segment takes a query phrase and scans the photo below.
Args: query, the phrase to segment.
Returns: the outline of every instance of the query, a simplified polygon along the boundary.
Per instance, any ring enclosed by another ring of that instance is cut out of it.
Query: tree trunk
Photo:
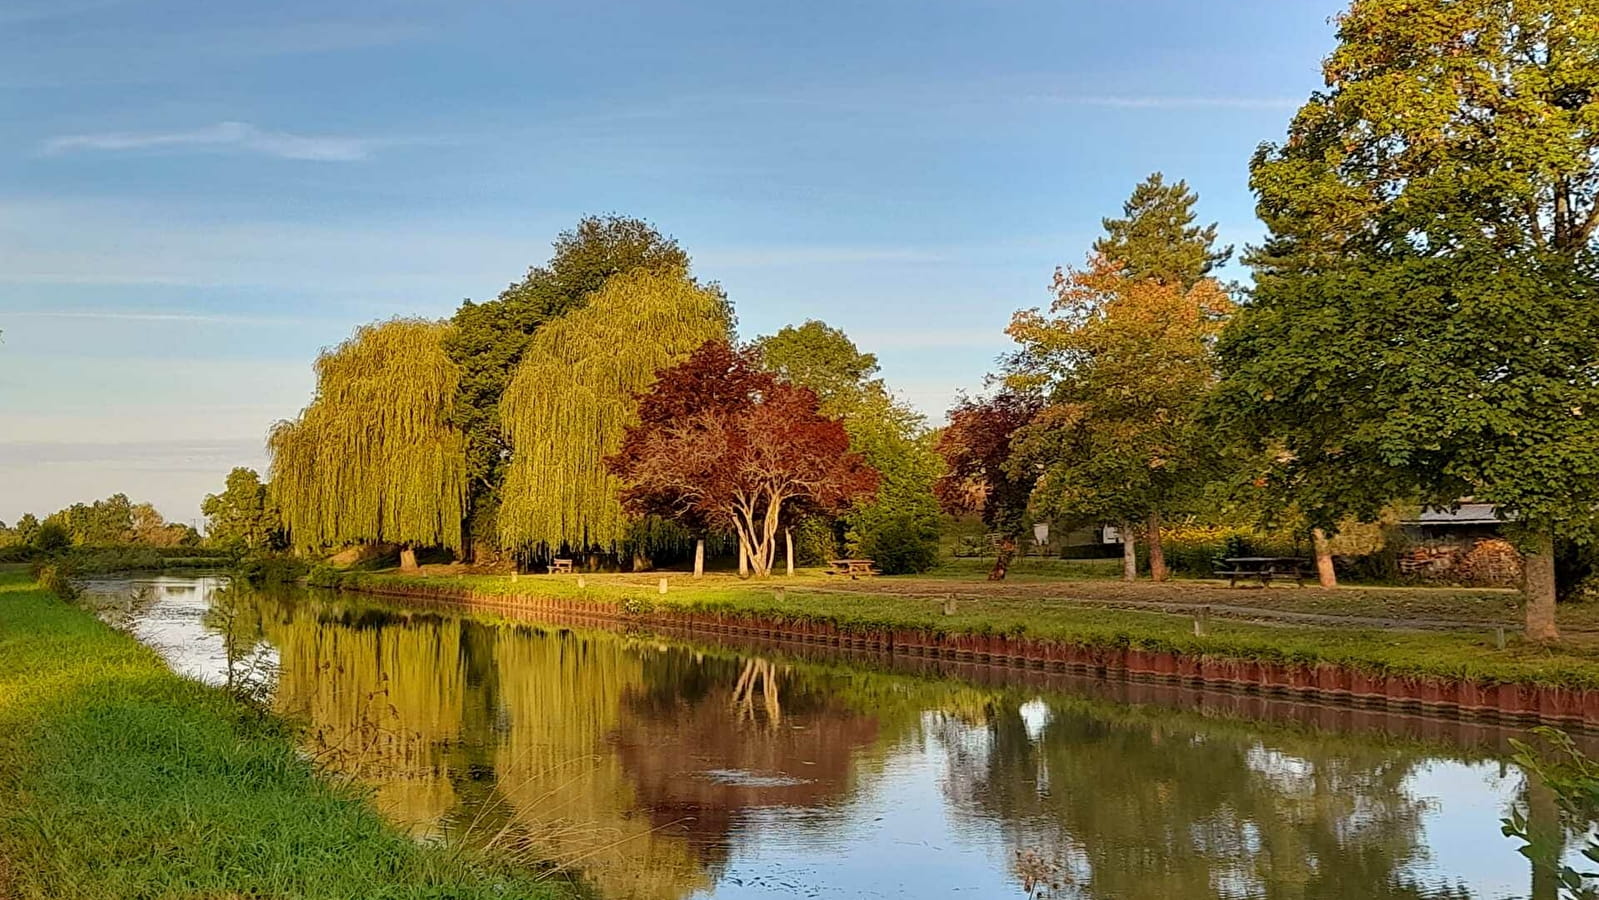
[[[786,575],[791,578],[794,576],[795,563],[794,558],[794,549],[791,528],[784,528],[785,545]]]
[[[1123,580],[1130,582],[1137,580],[1137,558],[1135,537],[1131,522],[1123,522],[1120,526],[1123,554]]]
[[[652,564],[648,555],[640,548],[635,548],[632,555],[632,570],[635,572],[642,572],[650,570]]]
[[[1312,538],[1314,549],[1319,585],[1324,588],[1336,588],[1338,583],[1329,541],[1324,530],[1320,527],[1312,529]]]
[[[411,572],[418,570],[418,565],[415,550],[410,545],[402,548],[400,555],[400,571]]]
[[[1565,838],[1558,799],[1554,791],[1544,784],[1536,776],[1528,775],[1525,791],[1527,806],[1527,845],[1523,850],[1531,864],[1531,879],[1529,900],[1559,900]]]
[[[1532,540],[1530,549],[1524,556],[1524,591],[1526,598],[1526,636],[1531,640],[1542,642],[1558,640],[1559,635],[1556,623],[1556,580],[1553,536],[1547,533],[1538,533]]]
[[[1005,579],[1016,552],[1017,542],[1013,536],[1005,536],[999,541],[997,557],[994,566],[987,577],[989,581],[1001,581]]]
[[[694,561],[693,577],[698,578],[702,577],[704,572],[704,560],[705,542],[703,536],[696,541]]]
[[[749,571],[749,553],[746,540],[740,534],[739,547],[739,566],[738,570],[740,578],[748,577]]]
[[[1165,561],[1161,530],[1162,528],[1161,517],[1158,511],[1152,511],[1148,518],[1149,563],[1152,581],[1163,582],[1167,580],[1169,574]]]

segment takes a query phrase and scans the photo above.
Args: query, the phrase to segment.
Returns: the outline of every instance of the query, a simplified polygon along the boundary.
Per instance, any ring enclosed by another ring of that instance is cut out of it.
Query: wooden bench
[[[830,560],[826,574],[847,576],[853,579],[861,577],[870,577],[880,575],[881,571],[876,568],[874,560],[866,559],[842,559],[838,560]]]
[[[1216,576],[1228,578],[1229,587],[1237,587],[1238,579],[1246,579],[1259,582],[1262,588],[1268,587],[1272,580],[1292,580],[1302,588],[1306,579],[1305,560],[1293,557],[1235,557],[1222,559],[1222,567],[1213,571]]]
[[[546,567],[549,574],[573,574],[573,559],[553,559],[551,565]]]

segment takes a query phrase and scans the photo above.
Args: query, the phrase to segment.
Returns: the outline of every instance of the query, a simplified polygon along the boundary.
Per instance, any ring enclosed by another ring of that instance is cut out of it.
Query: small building
[[[1510,587],[1519,584],[1522,576],[1522,560],[1515,548],[1503,535],[1504,520],[1494,504],[1475,501],[1467,498],[1454,508],[1424,508],[1416,515],[1399,521],[1405,543],[1397,554],[1397,567],[1402,576],[1428,581],[1487,587]]]
[[[1495,504],[1466,500],[1454,509],[1423,508],[1418,515],[1401,520],[1400,524],[1406,536],[1413,541],[1420,542],[1500,537],[1504,520],[1499,517]]]

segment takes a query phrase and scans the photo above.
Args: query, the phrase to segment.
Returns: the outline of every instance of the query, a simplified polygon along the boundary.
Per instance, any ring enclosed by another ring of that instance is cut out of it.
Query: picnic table
[[[552,564],[546,567],[549,574],[570,574],[574,572],[572,559],[553,559]]]
[[[829,575],[846,575],[852,579],[879,575],[882,573],[875,567],[875,561],[870,559],[839,559],[829,561],[829,567],[825,573]]]
[[[1222,559],[1222,567],[1214,571],[1216,576],[1229,578],[1229,587],[1236,587],[1239,579],[1258,580],[1263,588],[1268,586],[1273,579],[1291,579],[1299,586],[1303,587],[1306,576],[1305,559],[1297,557],[1231,557]]]

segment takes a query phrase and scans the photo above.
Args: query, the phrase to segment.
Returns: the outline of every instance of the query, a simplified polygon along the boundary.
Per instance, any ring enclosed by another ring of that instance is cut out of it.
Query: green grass
[[[21,573],[0,571],[0,897],[11,898],[468,898],[557,896],[561,889],[446,847],[420,845],[387,825],[354,788],[325,781],[296,752],[284,725],[222,692],[172,674],[153,652],[31,584]]]
[[[1007,574],[1007,581],[1024,583],[1043,580],[1053,581],[1098,579],[1119,576],[1122,564],[1121,559],[1065,559],[1041,557],[1018,557],[1012,562]],[[936,568],[918,577],[922,578],[955,579],[986,578],[994,564],[993,559],[976,557],[945,557]]]
[[[683,609],[784,622],[822,622],[851,632],[903,628],[942,634],[1010,634],[1103,648],[1129,647],[1202,656],[1306,664],[1337,664],[1382,674],[1473,680],[1488,683],[1537,683],[1599,688],[1599,653],[1574,641],[1551,648],[1521,641],[1512,631],[1507,648],[1499,651],[1487,625],[1479,631],[1408,631],[1358,627],[1267,625],[1213,617],[1206,637],[1194,637],[1191,616],[1089,606],[1071,601],[1007,597],[959,600],[956,615],[945,616],[938,597],[826,592],[831,583],[813,575],[754,584],[711,575],[698,584],[681,575],[672,576],[669,594],[659,595],[647,576],[587,576],[582,590],[571,577],[526,576],[513,584],[507,576],[469,575],[403,575],[362,573],[343,576],[343,587],[389,589],[465,588],[483,593],[554,597],[629,604],[634,609]],[[878,579],[888,587],[894,579]]]

